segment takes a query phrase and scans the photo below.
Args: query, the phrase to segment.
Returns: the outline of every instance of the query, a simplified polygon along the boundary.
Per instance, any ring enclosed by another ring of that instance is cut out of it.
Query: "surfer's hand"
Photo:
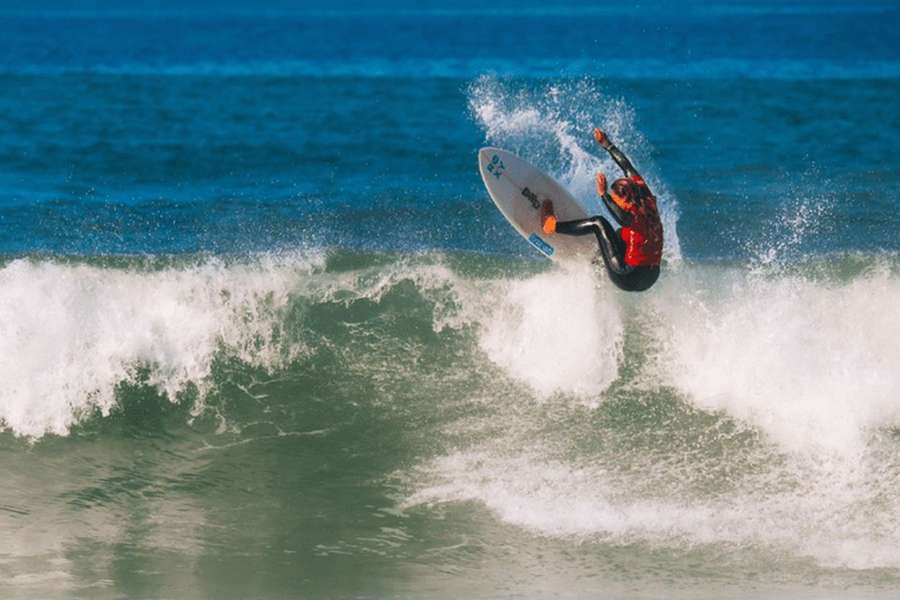
[[[605,175],[601,172],[596,173],[596,189],[598,196],[602,197],[606,194],[607,190],[607,181]]]
[[[604,132],[598,128],[593,129],[593,135],[598,144],[604,148],[608,148],[611,144],[608,138]]]

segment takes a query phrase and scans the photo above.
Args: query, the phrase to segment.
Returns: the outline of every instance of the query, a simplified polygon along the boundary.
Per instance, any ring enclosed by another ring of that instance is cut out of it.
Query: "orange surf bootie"
[[[557,219],[553,211],[553,206],[551,201],[548,199],[543,201],[540,211],[542,230],[544,233],[550,235],[556,232]]]

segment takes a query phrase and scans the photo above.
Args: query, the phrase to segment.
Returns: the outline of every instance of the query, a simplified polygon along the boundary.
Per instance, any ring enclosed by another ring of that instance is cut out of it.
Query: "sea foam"
[[[491,360],[513,378],[526,383],[539,395],[545,397],[554,393],[574,394],[590,399],[595,398],[617,378],[623,340],[623,321],[611,286],[598,284],[592,265],[556,270],[524,279],[507,281],[497,292],[497,298],[481,321],[479,345]]]
[[[283,354],[302,350],[282,347],[272,327],[300,274],[309,272],[320,259],[269,255],[243,263],[231,264],[212,258],[190,265],[153,270],[108,268],[82,264],[16,259],[0,268],[0,380],[0,420],[8,428],[23,436],[39,436],[45,433],[65,434],[82,413],[96,409],[106,415],[115,404],[115,386],[135,378],[137,366],[149,368],[149,382],[174,401],[190,382],[201,386],[209,374],[216,352],[223,348],[250,364],[273,365]]]
[[[664,316],[665,326],[653,333],[664,350],[659,355],[660,374],[686,395],[690,402],[705,410],[721,411],[759,427],[786,449],[813,452],[826,451],[852,456],[864,449],[869,429],[900,422],[900,374],[895,367],[900,361],[900,314],[895,303],[900,291],[900,279],[878,270],[846,282],[824,282],[785,274],[775,277],[719,272],[712,278],[686,277],[667,286],[667,293],[657,299],[656,307]]]

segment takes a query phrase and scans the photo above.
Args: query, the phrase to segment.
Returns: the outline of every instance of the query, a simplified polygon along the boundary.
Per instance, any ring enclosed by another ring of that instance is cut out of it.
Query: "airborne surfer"
[[[642,291],[651,287],[659,277],[663,243],[663,229],[655,198],[642,178],[625,155],[611,142],[602,130],[595,128],[592,134],[599,145],[605,149],[624,172],[625,177],[615,180],[608,193],[606,177],[601,171],[596,174],[596,191],[620,226],[617,231],[603,216],[598,215],[582,219],[558,222],[554,214],[552,202],[546,199],[541,206],[541,223],[543,232],[548,235],[556,233],[577,236],[593,234],[597,237],[601,255],[610,278],[615,285],[626,291]]]

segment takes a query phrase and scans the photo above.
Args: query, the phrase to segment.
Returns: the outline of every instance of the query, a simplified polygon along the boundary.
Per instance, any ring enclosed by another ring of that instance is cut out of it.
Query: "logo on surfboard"
[[[547,256],[552,256],[554,253],[554,248],[536,234],[533,233],[527,238],[530,243]]]
[[[495,176],[498,180],[505,169],[504,164],[497,154],[494,154],[490,162],[486,167],[486,170],[491,173]]]

